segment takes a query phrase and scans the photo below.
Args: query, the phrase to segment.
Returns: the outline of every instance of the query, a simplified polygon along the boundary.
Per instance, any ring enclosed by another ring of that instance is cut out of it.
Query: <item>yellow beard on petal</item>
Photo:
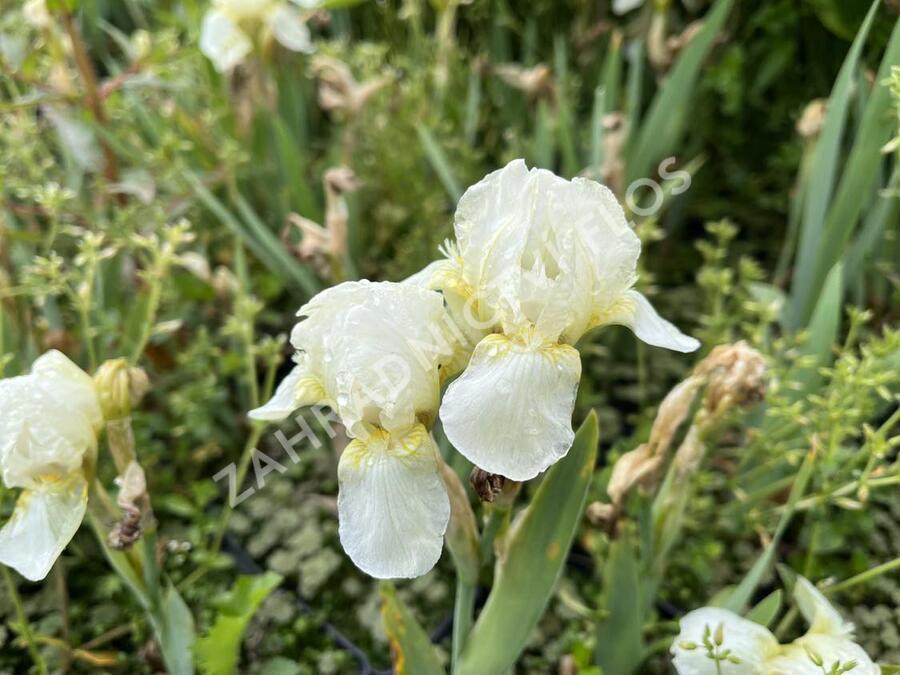
[[[364,439],[358,438],[351,441],[345,449],[342,459],[351,462],[353,467],[358,469],[376,462],[382,457],[386,455],[397,458],[414,457],[419,455],[430,447],[427,437],[429,432],[423,425],[417,424],[404,434],[399,436],[379,427],[371,428],[368,436]]]

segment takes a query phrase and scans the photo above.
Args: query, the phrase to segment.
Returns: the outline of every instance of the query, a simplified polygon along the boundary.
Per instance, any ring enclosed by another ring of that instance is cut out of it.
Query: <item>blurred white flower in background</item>
[[[96,457],[97,439],[103,420],[93,380],[59,351],[50,351],[37,359],[27,375],[0,380],[0,464],[4,485],[22,490],[12,516],[0,532],[0,562],[13,568],[29,580],[36,581],[46,577],[56,560],[79,528],[86,511],[89,479]]]
[[[446,260],[434,262],[414,278],[417,283],[442,291],[455,321],[476,345],[464,373],[448,387],[440,413],[446,434],[455,447],[478,467],[514,480],[532,479],[566,454],[575,436],[570,423],[582,367],[574,345],[584,333],[595,327],[612,324],[627,325],[644,343],[684,352],[694,351],[700,344],[660,317],[643,295],[632,288],[637,279],[636,266],[641,247],[612,192],[600,184],[580,177],[569,182],[545,170],[527,168],[523,160],[515,160],[468,189],[460,201],[455,216],[456,244],[445,247]]]
[[[355,564],[371,576],[382,578],[406,578],[420,576],[432,568],[439,558],[450,513],[449,499],[439,473],[437,449],[429,431],[437,413],[440,389],[440,370],[451,357],[452,338],[446,334],[450,325],[440,294],[411,284],[359,281],[340,284],[317,295],[297,312],[303,319],[295,327],[290,340],[297,351],[294,370],[282,381],[270,402],[250,413],[252,419],[272,421],[284,419],[298,407],[319,404],[333,407],[352,440],[341,456],[338,472],[340,487],[338,503],[341,543]]]
[[[51,19],[49,12],[46,5],[46,0],[26,0],[22,6],[22,11],[23,17],[27,23],[36,28],[40,29],[49,26]]]
[[[228,72],[243,61],[246,56],[252,52],[255,40],[265,41],[271,35],[286,49],[310,54],[314,51],[309,30],[299,7],[308,8],[314,7],[316,3],[304,2],[289,2],[285,0],[213,0],[212,6],[203,17],[200,39],[200,50],[212,61],[218,72]]]
[[[688,613],[680,620],[680,631],[671,648],[673,663],[679,675],[821,675],[825,673],[850,673],[854,675],[878,675],[882,671],[853,640],[853,625],[844,621],[839,613],[813,584],[798,576],[794,590],[794,598],[802,614],[810,625],[806,634],[789,644],[782,646],[767,628],[725,609],[706,607]]]

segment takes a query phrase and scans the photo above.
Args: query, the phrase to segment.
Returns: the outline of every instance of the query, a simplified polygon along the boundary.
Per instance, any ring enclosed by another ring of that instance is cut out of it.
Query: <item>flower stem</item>
[[[457,582],[453,621],[452,642],[452,656],[453,672],[455,672],[464,645],[473,621],[475,596],[476,587],[458,578]]]
[[[24,639],[31,657],[40,675],[47,675],[48,672],[46,664],[37,649],[34,637],[23,606],[19,593],[12,575],[6,566],[0,565],[6,583],[9,591],[10,597],[15,609],[18,622],[21,628],[22,636]]]
[[[132,351],[129,361],[132,365],[136,364],[142,355],[150,336],[159,304],[161,292],[161,281],[155,269],[150,276],[150,284],[145,314],[142,319],[141,330],[140,336]]]
[[[261,424],[254,424],[243,451],[236,473],[236,489],[239,494],[249,468],[253,452],[262,435],[265,425]],[[220,551],[230,518],[234,510],[234,505],[229,501],[226,505],[220,517],[211,552],[215,555]]]
[[[884,563],[822,590],[827,595],[841,592],[851,587],[868,581],[879,576],[900,568],[900,556],[891,561]]]

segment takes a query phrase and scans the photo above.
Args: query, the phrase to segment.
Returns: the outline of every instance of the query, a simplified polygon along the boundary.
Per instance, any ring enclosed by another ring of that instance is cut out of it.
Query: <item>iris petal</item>
[[[550,344],[532,346],[519,344],[495,333],[478,343],[466,371],[447,389],[440,413],[447,437],[460,452],[480,468],[516,480],[528,480],[543,471],[567,453],[574,438],[571,420],[581,368],[578,352],[568,345]]]
[[[0,562],[15,569],[23,576],[34,582],[44,579],[61,553],[77,531],[85,514],[88,497],[87,483],[82,476],[77,475],[63,479],[48,477],[44,485],[37,489],[24,491],[10,519],[0,531]]]
[[[407,434],[396,437],[378,429],[366,439],[356,439],[349,444],[341,456],[338,471],[340,490],[338,501],[339,532],[342,545],[355,564],[366,573],[377,578],[412,578],[426,573],[435,565],[441,555],[443,538],[450,516],[449,499],[438,470],[436,445],[423,425],[417,425]]]
[[[619,324],[630,328],[638,338],[647,344],[686,353],[695,351],[700,345],[699,341],[682,333],[677,327],[659,315],[645,296],[637,291],[629,290],[623,296],[601,321],[601,324]]]
[[[290,50],[309,54],[314,51],[309,29],[297,9],[288,5],[279,5],[268,14],[267,19],[268,27],[274,37],[281,45]]]
[[[222,72],[230,71],[244,59],[252,50],[252,44],[249,38],[229,16],[222,11],[212,10],[204,15],[201,27],[201,32],[199,44],[201,50],[212,62],[217,71]]]

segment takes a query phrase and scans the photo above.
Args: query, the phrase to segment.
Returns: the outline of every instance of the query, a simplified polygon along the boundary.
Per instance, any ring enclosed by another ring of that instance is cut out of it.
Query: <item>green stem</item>
[[[868,581],[879,576],[900,568],[900,557],[891,561],[884,563],[829,587],[822,589],[824,593],[830,595],[835,593],[839,593],[849,588]]]
[[[261,424],[255,424],[252,429],[245,446],[237,469],[236,478],[236,484],[238,493],[239,493],[246,477],[250,464],[253,452],[262,435],[265,425]],[[220,518],[211,551],[215,555],[220,551],[230,518],[234,510],[234,505],[229,501],[226,505]]]
[[[455,673],[464,644],[472,625],[474,613],[474,607],[476,587],[457,578],[457,582],[453,621],[452,642],[452,658],[453,672]]]
[[[488,564],[493,558],[493,545],[495,538],[503,523],[508,511],[495,506],[490,508],[488,515],[487,522],[484,527],[480,543],[480,558],[483,564]]]
[[[6,583],[9,591],[10,597],[15,609],[18,622],[29,653],[40,675],[47,675],[48,672],[46,664],[37,649],[34,637],[23,606],[19,593],[12,575],[6,566],[0,565]]]
[[[144,316],[142,320],[142,326],[140,336],[132,351],[129,361],[130,364],[135,365],[139,360],[143,352],[150,337],[158,308],[160,299],[162,286],[158,270],[154,270],[151,276],[148,299]]]
[[[248,471],[253,451],[266,425],[260,424],[254,426],[243,451],[237,471],[236,482],[236,489],[239,493]],[[213,542],[209,550],[211,560],[220,551],[234,507],[229,500],[222,512],[213,537]],[[179,591],[186,589],[204,577],[211,569],[208,561],[183,579],[177,586]]]

